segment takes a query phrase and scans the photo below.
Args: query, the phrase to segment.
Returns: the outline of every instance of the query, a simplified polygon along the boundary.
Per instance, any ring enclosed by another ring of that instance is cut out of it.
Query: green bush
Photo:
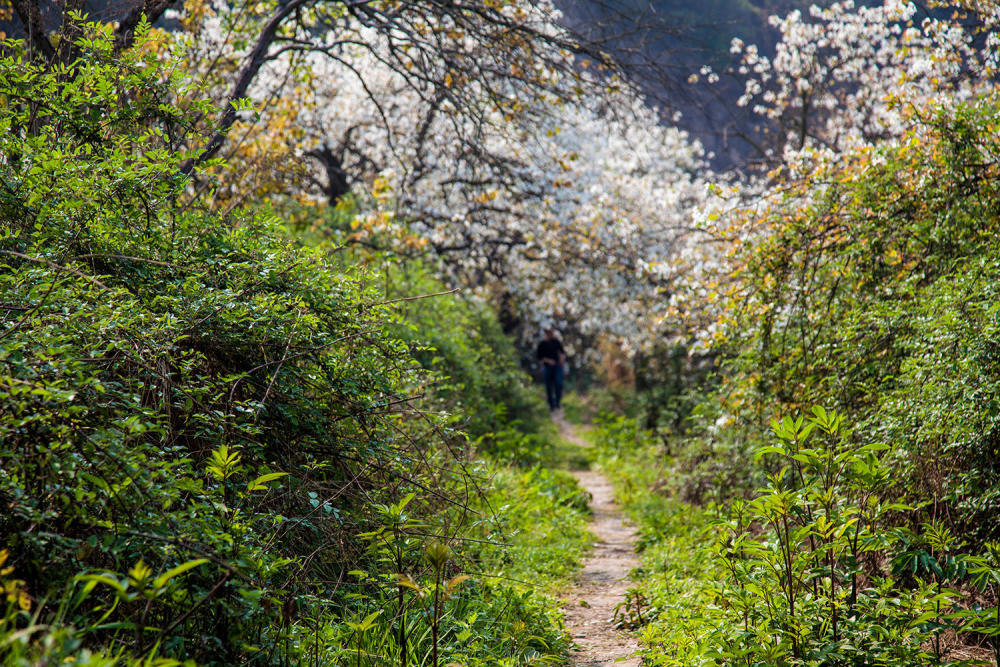
[[[499,558],[462,545],[478,533],[488,494],[498,493],[491,469],[471,464],[463,424],[486,433],[507,425],[504,400],[521,409],[527,393],[489,311],[466,301],[431,300],[401,309],[363,267],[347,267],[320,248],[297,243],[264,206],[218,215],[201,209],[195,189],[212,183],[206,171],[189,181],[179,176],[190,155],[176,150],[177,141],[211,106],[197,101],[197,91],[185,87],[183,70],[159,59],[140,26],[135,49],[116,54],[108,27],[87,25],[79,42],[81,60],[55,70],[22,57],[23,43],[7,40],[0,63],[0,433],[0,526],[18,591],[0,621],[0,654],[5,664],[110,663],[176,664],[171,657],[204,664],[340,664],[364,655],[369,665],[406,651],[418,664],[440,648],[443,655],[494,654],[513,664],[552,659],[566,648],[549,600],[529,590],[455,579],[464,566]],[[372,535],[394,530],[390,512],[407,498],[412,523],[396,536],[405,546],[391,562]],[[575,510],[540,485],[525,486],[539,509],[564,522]],[[405,575],[438,601],[430,611],[423,595],[383,595]],[[451,542],[446,566],[431,567],[425,554],[436,538]],[[376,637],[394,636],[409,623],[405,641],[362,646]],[[450,332],[433,339],[434,322]]]
[[[836,406],[854,425],[858,444],[886,443],[892,447],[894,495],[914,505],[931,505],[953,530],[983,540],[998,538],[996,489],[1000,480],[994,415],[1000,386],[994,349],[1000,192],[993,174],[1000,110],[996,99],[984,99],[952,109],[931,110],[923,118],[914,112],[912,133],[897,145],[861,152],[844,168],[818,172],[811,180],[789,186],[785,199],[773,204],[757,223],[767,231],[741,249],[739,282],[734,289],[724,396],[739,437],[756,446],[762,444],[770,417],[802,411],[814,404]]]
[[[809,665],[986,664],[979,656],[967,660],[953,651],[957,638],[971,645],[983,641],[996,653],[1000,622],[994,597],[1000,577],[995,544],[976,556],[940,521],[910,529],[903,521],[909,508],[881,497],[893,471],[887,445],[856,446],[840,415],[815,407],[809,417],[772,423],[772,442],[759,448],[754,456],[768,472],[767,483],[748,498],[705,510],[685,505],[670,488],[671,462],[626,419],[605,423],[597,432],[602,462],[616,479],[619,494],[640,527],[643,570],[622,611],[624,622],[642,628],[646,662],[656,665],[744,664]],[[988,603],[973,603],[977,591],[986,591]]]
[[[455,426],[479,441],[488,452],[494,449],[493,434],[509,428],[526,435],[538,431],[548,420],[543,404],[522,367],[515,343],[503,330],[493,306],[484,300],[453,287],[441,278],[446,272],[439,263],[426,256],[401,254],[391,249],[391,242],[384,248],[352,244],[350,222],[359,212],[356,198],[348,197],[335,207],[318,210],[293,201],[281,200],[274,204],[283,217],[296,221],[294,235],[307,245],[327,251],[331,262],[349,274],[361,265],[376,273],[379,286],[393,306],[394,323],[390,333],[406,344],[410,353],[424,368],[435,372],[436,378],[428,403],[453,415]]]
[[[624,471],[625,495],[643,521],[647,568],[659,573],[637,592],[649,602],[644,633],[652,664],[986,664],[989,653],[1000,664],[996,574],[1000,474],[997,423],[1000,369],[997,363],[1000,199],[996,176],[1000,114],[997,98],[984,98],[951,109],[910,110],[913,131],[901,142],[845,156],[846,166],[818,169],[806,179],[788,184],[746,223],[756,232],[739,239],[723,323],[728,333],[718,349],[721,381],[668,443],[653,443],[639,431],[604,429],[602,437],[632,446],[627,457],[605,459]],[[698,534],[673,509],[680,499],[719,513],[723,541],[692,547],[702,560],[715,551],[714,565],[685,579],[692,560],[669,547],[679,526]],[[833,406],[852,428],[843,430],[833,412],[814,409],[807,419],[788,420],[815,405]],[[670,385],[659,388],[667,416],[676,406]],[[640,481],[668,491],[668,501],[642,490]],[[660,471],[652,480],[633,470],[638,466]],[[658,513],[641,509],[643,502],[663,509]]]

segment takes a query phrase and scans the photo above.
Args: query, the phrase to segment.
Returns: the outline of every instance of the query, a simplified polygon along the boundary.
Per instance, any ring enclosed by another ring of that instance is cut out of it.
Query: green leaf
[[[757,449],[754,453],[755,460],[759,460],[768,454],[778,454],[783,455],[787,453],[786,448],[778,446],[765,446]]]
[[[258,477],[247,485],[247,491],[252,492],[262,490],[267,490],[267,483],[288,475],[290,473],[284,472],[278,472],[274,473],[268,473]]]
[[[77,581],[93,582],[96,584],[103,584],[112,588],[120,594],[125,595],[127,592],[127,585],[122,583],[112,576],[104,574],[89,574],[87,575],[81,575],[77,577]],[[87,591],[89,594],[92,587]]]
[[[382,614],[383,610],[380,609],[366,616],[364,620],[359,623],[355,623],[348,621],[346,624],[352,629],[358,632],[364,632],[373,627],[374,623],[378,616]]]
[[[185,562],[171,569],[154,579],[153,584],[153,588],[161,588],[173,578],[205,563],[209,561],[206,557]]]

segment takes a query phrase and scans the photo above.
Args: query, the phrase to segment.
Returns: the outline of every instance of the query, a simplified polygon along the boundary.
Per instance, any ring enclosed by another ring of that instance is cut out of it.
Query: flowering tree
[[[718,344],[718,336],[733,320],[734,311],[756,303],[755,318],[778,317],[769,298],[758,301],[750,294],[760,286],[747,279],[748,266],[757,252],[765,252],[779,242],[789,220],[808,218],[811,211],[822,207],[848,172],[870,169],[879,148],[926,141],[937,111],[988,96],[996,89],[998,5],[993,2],[966,2],[921,15],[915,4],[895,1],[868,8],[847,0],[822,9],[814,6],[806,13],[798,11],[769,19],[781,34],[774,57],[765,57],[756,46],[734,39],[731,51],[741,59],[736,73],[745,78],[744,92],[738,103],[751,108],[770,130],[775,140],[764,156],[770,173],[751,174],[741,179],[739,191],[729,190],[719,202],[721,206],[700,218],[711,241],[688,246],[684,253],[684,280],[673,295],[669,316],[683,319],[704,345]],[[772,271],[762,278],[766,282],[780,278]],[[799,289],[792,278],[788,289]]]
[[[500,284],[528,322],[535,325],[554,320],[575,325],[582,333],[614,336],[633,347],[650,338],[656,315],[674,279],[671,260],[690,239],[693,213],[708,192],[699,148],[680,131],[660,126],[655,113],[625,91],[611,96],[610,102],[621,114],[617,118],[576,101],[551,104],[532,118],[509,121],[497,118],[480,127],[486,151],[468,151],[448,143],[451,119],[446,115],[410,135],[418,141],[397,145],[404,158],[383,154],[378,206],[363,217],[358,236],[385,234],[387,227],[402,225],[442,258],[447,271],[462,285]]]
[[[686,318],[706,344],[740,345],[719,335],[726,331],[738,340],[747,327],[769,332],[784,330],[792,312],[810,302],[815,277],[845,238],[843,228],[855,222],[829,212],[843,206],[862,219],[852,202],[843,203],[845,184],[883,170],[888,155],[934,153],[941,140],[939,118],[966,104],[974,105],[995,95],[997,63],[997,3],[976,2],[919,17],[916,5],[895,1],[876,7],[859,7],[849,0],[822,9],[813,7],[807,15],[797,11],[770,20],[782,33],[774,58],[763,57],[755,46],[733,41],[733,51],[741,57],[739,72],[747,78],[740,104],[749,106],[777,130],[775,145],[766,157],[773,171],[748,180],[730,210],[706,217],[705,231],[715,242],[691,247],[695,265],[706,270],[688,272],[686,285],[675,300],[677,316]],[[797,323],[803,341],[815,335],[818,325]],[[885,261],[893,266],[908,267],[908,259],[892,256]],[[901,182],[901,187],[918,192],[925,183]],[[878,222],[890,230],[901,221],[889,218]],[[775,359],[791,358],[791,349],[783,347]],[[797,353],[813,354],[813,346],[804,343]],[[818,318],[819,307],[807,309],[809,317]],[[833,290],[842,285],[836,280],[825,288]]]
[[[987,13],[977,21],[963,13],[919,17],[916,4],[893,0],[876,7],[856,7],[853,0],[846,0],[822,9],[813,5],[806,17],[799,10],[770,20],[782,36],[773,59],[761,55],[757,47],[734,39],[731,52],[742,56],[738,72],[746,77],[745,91],[738,103],[777,123],[779,139],[768,155],[769,160],[792,165],[809,157],[831,157],[899,137],[911,126],[906,116],[911,108],[921,109],[931,102],[947,100],[952,103],[968,99],[989,83],[989,78],[996,70],[995,35],[987,36],[984,48],[976,48],[976,28],[988,27],[992,20]]]
[[[580,61],[556,39],[529,52],[517,48],[504,69],[492,63],[498,56],[481,48],[466,66],[441,69],[433,76],[396,62],[394,39],[349,16],[337,32],[274,40],[282,45],[261,67],[247,93],[258,105],[238,111],[223,153],[235,167],[213,184],[215,195],[228,202],[249,193],[288,192],[316,204],[333,204],[352,191],[359,209],[350,242],[391,247],[398,252],[432,254],[452,281],[512,306],[529,328],[553,320],[588,334],[613,336],[634,350],[652,337],[677,276],[670,262],[689,242],[697,210],[708,193],[700,147],[678,130],[660,125],[658,114],[599,61]],[[212,88],[229,90],[246,56],[232,52],[233,34],[245,24],[231,7],[210,8],[178,46],[220,82]],[[535,4],[506,7],[540,35],[562,35],[550,7]],[[463,42],[440,50],[468,49],[468,37],[457,34],[443,38]]]

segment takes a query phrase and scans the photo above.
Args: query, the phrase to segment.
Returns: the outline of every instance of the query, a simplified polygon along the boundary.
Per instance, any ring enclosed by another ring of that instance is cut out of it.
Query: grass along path
[[[576,470],[572,472],[582,487],[592,495],[590,506],[593,513],[590,529],[595,539],[594,549],[577,576],[574,584],[563,596],[566,626],[576,646],[571,656],[572,665],[584,667],[612,664],[635,667],[641,664],[636,656],[638,644],[633,636],[616,630],[613,620],[616,608],[624,599],[626,591],[629,587],[628,575],[639,563],[634,549],[635,533],[633,528],[626,524],[621,508],[615,503],[612,485],[602,473],[589,470]],[[589,446],[572,424],[559,420],[561,438],[577,447],[584,448]]]

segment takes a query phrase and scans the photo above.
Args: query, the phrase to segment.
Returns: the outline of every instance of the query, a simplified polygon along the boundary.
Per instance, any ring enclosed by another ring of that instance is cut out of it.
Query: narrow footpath
[[[615,609],[625,598],[625,592],[629,588],[628,573],[639,564],[634,548],[635,534],[633,528],[626,524],[621,508],[615,503],[612,485],[601,472],[580,470],[572,472],[579,482],[592,496],[590,506],[594,515],[590,527],[595,539],[594,550],[578,574],[575,584],[563,596],[566,625],[576,646],[571,655],[572,665],[583,667],[594,667],[613,664],[628,667],[638,667],[641,661],[635,656],[639,645],[630,634],[616,630],[614,624]],[[560,422],[560,434],[564,439],[581,447],[589,446],[571,424]]]

